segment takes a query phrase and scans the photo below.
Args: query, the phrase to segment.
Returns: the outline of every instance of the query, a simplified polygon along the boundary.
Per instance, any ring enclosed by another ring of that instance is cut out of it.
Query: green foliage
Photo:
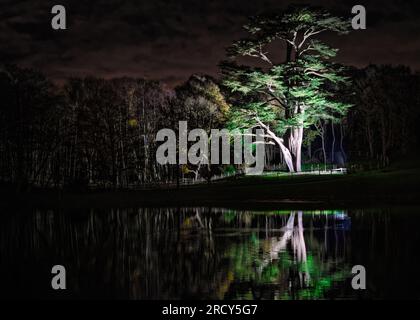
[[[348,266],[339,261],[340,268],[337,269],[337,261],[332,261],[328,259],[322,258],[319,252],[308,252],[307,261],[297,261],[292,252],[285,250],[278,252],[278,256],[274,259],[267,262],[265,255],[261,253],[267,250],[267,242],[259,240],[254,233],[253,233],[248,241],[240,244],[232,245],[227,253],[227,257],[231,260],[231,268],[235,279],[242,281],[248,281],[256,287],[273,284],[277,285],[282,294],[280,297],[282,300],[295,299],[324,299],[327,293],[332,289],[335,282],[340,282],[345,280],[349,273]],[[296,283],[297,279],[293,279],[292,283],[294,290],[286,289],[282,289],[281,283],[288,283],[295,274],[305,275],[308,280],[305,285]]]
[[[180,114],[173,116],[176,118],[176,122],[179,120],[187,120],[190,126],[194,127],[203,128],[208,131],[212,128],[222,126],[226,120],[227,115],[230,107],[226,101],[218,86],[211,77],[200,75],[193,75],[186,83],[176,88],[177,98],[177,108]]]
[[[224,167],[224,173],[231,174],[232,174],[236,173],[236,169],[234,165],[228,165]]]
[[[348,33],[349,22],[340,18],[334,17],[325,11],[303,7],[293,7],[280,14],[258,16],[252,18],[245,28],[249,33],[249,37],[235,42],[228,50],[229,60],[221,63],[222,70],[224,75],[224,85],[229,88],[232,92],[240,95],[240,102],[233,105],[229,113],[229,123],[232,128],[241,128],[255,125],[257,117],[276,132],[280,136],[285,134],[288,129],[299,128],[308,128],[321,119],[326,120],[338,119],[345,115],[350,105],[339,100],[337,91],[343,86],[348,85],[348,78],[344,77],[342,67],[329,61],[336,56],[338,50],[333,48],[313,37],[323,32],[330,31],[342,34]],[[279,41],[288,47],[284,60],[279,56],[270,57],[267,51],[269,44],[275,41]],[[238,64],[238,59],[244,56],[254,57],[266,63],[263,67],[255,67]]]
[[[224,221],[228,223],[232,222],[236,217],[236,213],[233,211],[229,211],[225,213],[224,212],[223,219]]]

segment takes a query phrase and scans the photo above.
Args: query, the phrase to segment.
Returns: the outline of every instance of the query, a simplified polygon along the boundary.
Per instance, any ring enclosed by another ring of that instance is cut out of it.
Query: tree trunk
[[[312,146],[311,142],[309,142],[307,148],[308,157],[309,161],[312,161]]]
[[[270,130],[268,126],[267,126],[263,123],[257,117],[256,120],[261,127],[266,130],[268,135],[278,144],[280,148],[287,166],[289,170],[289,172],[295,172],[294,167],[292,156],[289,150],[283,143],[283,139],[279,138],[275,133]]]
[[[331,163],[333,164],[335,160],[335,154],[334,156],[335,150],[335,130],[333,122],[331,122],[332,141],[331,148]]]
[[[303,127],[299,127],[291,129],[291,132],[289,136],[289,146],[291,153],[293,161],[294,169],[295,167],[296,172],[301,172],[301,154],[303,135]]]
[[[373,135],[371,129],[369,118],[367,120],[366,128],[365,126],[366,132],[369,148],[369,154],[370,158],[372,158],[374,157],[374,153],[373,138],[372,139]]]
[[[289,170],[289,172],[295,172],[293,162],[292,156],[290,152],[284,145],[278,137],[274,138],[276,139],[273,138],[278,144],[279,145],[283,155],[284,159]]]
[[[343,159],[344,163],[347,163],[347,156],[344,150],[343,143],[344,136],[344,132],[342,123],[340,123],[340,149],[343,156]]]
[[[323,155],[324,165],[324,169],[326,169],[327,162],[326,153],[325,140],[324,133],[323,131],[321,138],[322,145]]]
[[[176,186],[178,190],[180,186],[180,173],[181,175],[180,165],[175,165],[177,166],[176,179]]]

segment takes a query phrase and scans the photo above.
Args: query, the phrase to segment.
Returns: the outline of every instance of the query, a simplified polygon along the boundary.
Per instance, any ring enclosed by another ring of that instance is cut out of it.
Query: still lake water
[[[308,211],[293,210],[263,211],[206,208],[157,208],[62,210],[40,210],[13,212],[3,212],[0,228],[0,284],[2,298],[104,298],[127,299],[347,299],[420,298],[420,279],[417,275],[420,269],[419,231],[420,209],[411,207],[387,209]],[[51,267],[57,264],[65,266],[67,271],[67,291],[55,291],[51,289]],[[357,292],[351,288],[351,270],[353,265],[362,265],[366,268],[367,290]]]

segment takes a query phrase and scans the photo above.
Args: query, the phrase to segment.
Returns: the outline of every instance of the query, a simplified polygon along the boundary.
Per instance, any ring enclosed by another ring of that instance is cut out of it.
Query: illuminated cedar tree
[[[338,86],[347,83],[347,78],[341,75],[343,70],[340,66],[329,61],[339,51],[313,38],[326,31],[344,34],[348,32],[349,22],[318,9],[294,7],[278,15],[255,16],[245,27],[250,37],[235,42],[227,51],[230,60],[221,63],[225,85],[232,91],[240,94],[241,105],[232,106],[230,124],[232,128],[240,128],[259,127],[265,130],[267,139],[278,144],[290,172],[301,171],[301,149],[304,130],[321,120],[333,120],[344,115],[349,105],[338,101],[334,92]],[[244,55],[262,60],[263,67],[240,66],[236,60]],[[276,49],[275,42],[282,43],[286,49],[285,57],[269,57],[268,46]]]

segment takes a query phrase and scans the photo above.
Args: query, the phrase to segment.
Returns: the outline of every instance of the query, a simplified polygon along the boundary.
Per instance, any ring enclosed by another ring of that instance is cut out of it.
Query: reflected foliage
[[[209,208],[135,208],[129,209],[90,209],[73,211],[41,210],[4,213],[0,231],[0,271],[3,295],[8,297],[67,298],[192,299],[281,299],[418,298],[419,280],[406,271],[419,269],[420,265],[417,247],[420,237],[415,229],[419,222],[417,208],[369,210],[329,211],[244,211]],[[65,292],[55,292],[50,288],[51,266],[61,264],[66,267],[68,288]],[[357,264],[364,265],[369,274],[366,291],[356,291],[351,288],[351,267]]]
[[[103,297],[143,299],[197,298],[218,299],[315,299],[328,297],[328,292],[349,275],[349,268],[345,261],[348,253],[344,245],[347,231],[340,223],[349,217],[343,212],[297,212],[283,211],[259,212],[201,208],[142,209],[80,210],[76,212],[39,210],[11,215],[3,224],[0,237],[2,278],[12,295],[21,296],[20,286],[14,287],[14,281],[18,279],[36,291],[36,296],[48,297],[57,295],[49,288],[51,265],[58,264],[65,265],[68,271],[69,297]],[[29,274],[26,269],[29,264],[31,268]],[[35,293],[25,290],[29,296]],[[13,277],[6,277],[12,271]]]

